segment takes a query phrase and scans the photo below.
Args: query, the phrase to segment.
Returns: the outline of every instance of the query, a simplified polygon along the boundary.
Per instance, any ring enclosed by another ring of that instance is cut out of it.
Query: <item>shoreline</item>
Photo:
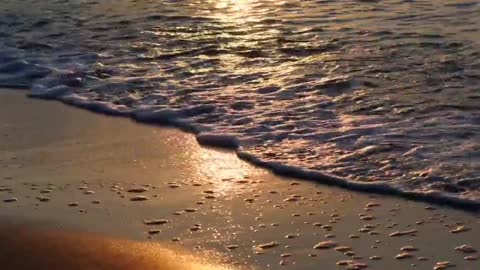
[[[172,127],[194,135],[198,143],[203,146],[215,147],[227,149],[233,151],[239,159],[246,161],[254,165],[268,170],[275,174],[282,176],[293,177],[326,185],[335,186],[354,191],[358,191],[376,194],[395,196],[405,198],[414,201],[432,203],[441,206],[456,208],[476,213],[480,212],[480,201],[461,198],[442,193],[434,192],[419,192],[404,190],[396,187],[389,182],[377,182],[373,183],[365,182],[354,182],[332,175],[322,172],[310,170],[288,165],[264,161],[252,155],[241,151],[241,146],[235,137],[208,134],[204,137],[192,127],[178,121],[169,114],[162,114],[152,118],[152,116],[143,116],[142,112],[138,113],[134,110],[129,112],[121,112],[114,110],[105,102],[90,103],[61,94],[57,97],[56,93],[37,94],[27,93],[27,97],[37,99],[53,101],[57,101],[67,105],[83,109],[95,113],[103,114],[108,116],[125,117],[136,122],[155,126]],[[28,91],[28,89],[21,89]]]
[[[478,253],[465,254],[455,249],[463,245],[480,249],[480,240],[476,235],[480,229],[479,214],[393,197],[353,191],[288,177],[282,177],[238,159],[236,154],[227,150],[200,146],[192,135],[173,129],[143,125],[121,118],[106,117],[61,104],[27,98],[19,92],[0,93],[0,137],[4,143],[0,147],[0,216],[14,227],[27,226],[35,230],[39,228],[72,235],[87,233],[104,237],[173,246],[197,257],[207,259],[213,256],[228,265],[250,269],[299,269],[338,268],[337,263],[347,263],[344,268],[362,264],[373,270],[387,269],[404,270],[415,264],[417,269],[431,269],[437,262],[449,261],[460,269],[474,270],[478,262],[466,260],[465,256],[478,256]],[[408,246],[414,247],[407,259],[395,259]],[[328,241],[333,246],[323,249],[314,247]]]

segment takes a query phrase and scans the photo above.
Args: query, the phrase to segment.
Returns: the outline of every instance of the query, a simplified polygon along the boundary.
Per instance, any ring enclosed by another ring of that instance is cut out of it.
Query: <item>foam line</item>
[[[191,123],[182,120],[194,111],[202,111],[206,108],[201,108],[185,110],[173,110],[169,109],[155,110],[148,109],[144,110],[122,110],[122,106],[114,106],[106,102],[92,102],[69,92],[62,88],[58,88],[62,90],[53,90],[40,94],[29,94],[29,97],[43,99],[55,99],[63,102],[66,104],[82,108],[94,112],[114,116],[122,116],[129,117],[136,121],[149,124],[157,124],[178,127],[183,130],[194,134],[199,144],[209,146],[227,148],[235,151],[239,158],[253,164],[267,169],[279,175],[310,180],[323,184],[336,186],[352,190],[373,193],[398,196],[413,200],[456,207],[475,212],[480,211],[480,201],[459,198],[445,193],[432,191],[430,192],[421,192],[405,190],[400,185],[396,185],[388,182],[356,182],[345,179],[326,173],[305,169],[276,162],[268,162],[246,152],[242,151],[241,141],[234,135],[230,134],[218,134],[202,132]]]

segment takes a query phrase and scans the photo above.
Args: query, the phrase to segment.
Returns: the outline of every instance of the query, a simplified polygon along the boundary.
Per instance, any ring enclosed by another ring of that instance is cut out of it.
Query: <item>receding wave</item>
[[[307,178],[354,189],[393,194],[480,209],[480,42],[480,6],[470,1],[293,1],[278,3],[266,0],[250,1],[116,1],[115,5],[103,0],[77,1],[21,1],[7,0],[0,3],[0,86],[30,89],[30,96],[57,100],[98,112],[126,116],[144,122],[174,125],[196,134],[199,143],[235,149],[240,157],[279,173]]]

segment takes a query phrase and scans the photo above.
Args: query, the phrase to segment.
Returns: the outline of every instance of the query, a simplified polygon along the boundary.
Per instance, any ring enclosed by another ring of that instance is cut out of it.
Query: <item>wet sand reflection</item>
[[[155,243],[144,243],[106,238],[85,234],[77,234],[39,230],[33,230],[25,228],[2,226],[0,237],[0,269],[26,270],[35,269],[58,269],[83,270],[87,269],[104,270],[129,270],[133,269],[152,270],[186,269],[191,270],[219,270],[234,269],[228,266],[219,265],[185,252],[168,248]]]

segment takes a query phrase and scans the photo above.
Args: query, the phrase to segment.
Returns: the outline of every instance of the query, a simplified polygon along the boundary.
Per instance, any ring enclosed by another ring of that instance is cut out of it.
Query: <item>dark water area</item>
[[[5,0],[0,3],[0,86],[30,88],[32,96],[55,99],[101,112],[130,116],[141,121],[168,123],[184,127],[196,133],[201,142],[238,147],[239,155],[271,167],[288,166],[306,174],[315,173],[332,175],[348,184],[377,189],[384,186],[400,192],[480,203],[480,2],[467,0],[381,1],[270,1],[266,0],[150,1],[67,0],[59,1]]]

